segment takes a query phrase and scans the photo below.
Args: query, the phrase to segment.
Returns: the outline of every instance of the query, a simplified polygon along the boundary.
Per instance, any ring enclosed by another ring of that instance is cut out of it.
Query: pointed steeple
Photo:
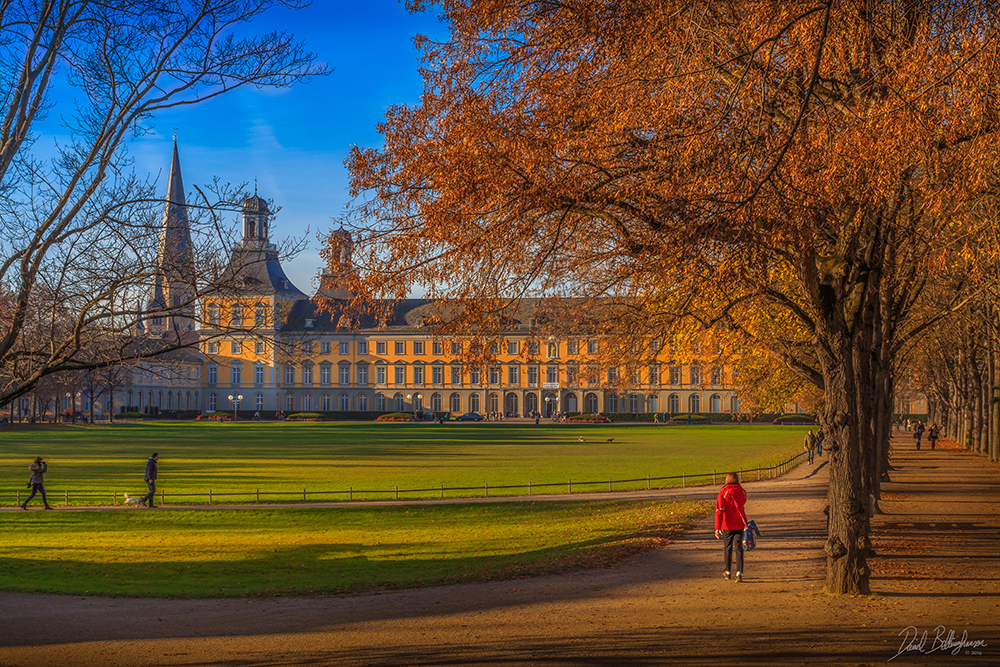
[[[163,316],[150,319],[149,333],[164,333],[176,330],[185,331],[194,329],[194,316],[195,278],[194,257],[176,137],[175,134],[167,185],[167,189],[160,233],[154,290],[147,310],[168,310]]]

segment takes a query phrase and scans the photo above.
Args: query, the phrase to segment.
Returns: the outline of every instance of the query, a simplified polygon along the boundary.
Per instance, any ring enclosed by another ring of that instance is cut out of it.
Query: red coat
[[[716,502],[715,525],[716,530],[742,530],[746,527],[745,512],[746,494],[743,488],[738,484],[727,484],[721,489]]]

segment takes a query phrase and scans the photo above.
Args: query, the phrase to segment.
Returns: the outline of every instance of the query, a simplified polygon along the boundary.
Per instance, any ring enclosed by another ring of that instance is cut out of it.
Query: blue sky
[[[283,267],[294,283],[309,295],[314,291],[313,279],[320,266],[316,231],[330,229],[349,201],[348,175],[343,161],[351,145],[376,146],[382,144],[375,127],[391,104],[416,103],[420,97],[419,55],[412,45],[415,34],[443,37],[446,33],[435,12],[409,14],[398,0],[362,0],[358,2],[315,0],[314,5],[301,11],[273,10],[252,27],[259,33],[278,28],[289,30],[334,70],[331,74],[289,89],[258,91],[248,87],[193,107],[162,114],[155,119],[156,133],[136,140],[129,148],[139,173],[158,174],[164,190],[171,151],[173,129],[176,124],[185,189],[210,183],[214,177],[233,184],[257,180],[259,194],[282,208],[272,225],[272,239],[304,235],[309,229],[309,248]]]

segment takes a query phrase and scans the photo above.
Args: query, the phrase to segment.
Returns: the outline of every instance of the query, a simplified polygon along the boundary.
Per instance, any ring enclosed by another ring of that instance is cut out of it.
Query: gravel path
[[[800,466],[780,480],[747,483],[748,513],[765,532],[756,551],[750,552],[743,584],[722,579],[721,550],[708,519],[666,548],[648,552],[613,568],[499,582],[441,587],[365,596],[206,600],[117,599],[0,593],[0,666],[59,665],[421,665],[705,665],[709,664],[824,665],[991,665],[1000,664],[1000,468],[959,450],[912,451],[912,440],[896,441],[893,482],[887,485],[882,515],[875,519],[874,597],[834,597],[823,594],[827,459]],[[714,499],[719,487],[649,493],[656,496]],[[928,637],[897,657],[910,625]],[[941,648],[949,632],[986,645]]]

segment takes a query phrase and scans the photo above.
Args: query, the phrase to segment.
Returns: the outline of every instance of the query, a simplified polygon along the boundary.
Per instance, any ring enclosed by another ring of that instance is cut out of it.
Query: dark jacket
[[[30,484],[43,484],[43,475],[47,470],[47,464],[44,462],[40,464],[33,463],[28,466],[31,473]]]
[[[146,466],[144,479],[146,482],[153,481],[157,479],[157,463],[151,456],[148,461]]]

